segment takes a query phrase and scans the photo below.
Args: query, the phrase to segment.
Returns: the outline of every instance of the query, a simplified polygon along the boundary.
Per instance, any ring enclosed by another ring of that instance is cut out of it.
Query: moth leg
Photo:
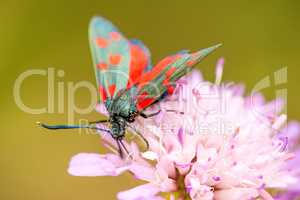
[[[118,146],[118,150],[119,154],[122,159],[124,158],[123,150],[121,149],[125,149],[124,150],[128,156],[129,157],[132,159],[132,156],[127,149],[122,140],[122,138],[117,138],[116,141]]]
[[[132,159],[132,155],[131,154],[127,149],[122,140],[123,139],[119,139],[119,143],[120,143],[123,149],[124,149],[128,156],[129,157]]]
[[[141,111],[140,116],[142,116],[144,118],[148,118],[158,115],[161,111],[162,110],[158,110],[157,112],[149,114],[146,114],[142,112]]]
[[[131,126],[128,124],[127,124],[139,137],[143,140],[146,145],[146,149],[149,150],[149,143],[145,137],[137,130],[132,126]]]
[[[37,126],[38,125],[44,128],[52,130],[65,129],[80,129],[84,128],[97,130],[102,131],[104,131],[111,134],[111,131],[106,129],[99,128],[94,126],[86,125],[49,125],[39,122],[37,122]]]
[[[118,147],[118,151],[121,158],[123,158],[123,152],[120,144],[120,140],[118,139],[114,140],[116,141]]]
[[[182,114],[184,114],[184,112],[175,110],[166,110],[166,112],[172,112]]]
[[[93,124],[102,123],[110,122],[109,121],[108,119],[102,119],[104,120],[100,120],[89,122],[89,124]]]

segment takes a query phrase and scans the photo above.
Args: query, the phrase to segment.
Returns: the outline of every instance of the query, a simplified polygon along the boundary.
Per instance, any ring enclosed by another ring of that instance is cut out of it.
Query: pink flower
[[[82,153],[73,157],[68,170],[70,174],[77,176],[117,176],[125,171],[131,172],[135,178],[145,181],[146,183],[129,190],[118,193],[117,197],[121,200],[141,200],[164,199],[168,197],[172,199],[215,200],[243,200],[259,198],[269,200],[276,198],[285,199],[284,195],[299,194],[299,174],[300,152],[297,148],[295,141],[299,140],[300,128],[297,122],[288,123],[285,127],[286,115],[278,113],[278,107],[284,104],[278,99],[267,104],[261,94],[256,94],[249,97],[243,97],[243,86],[230,83],[220,85],[223,68],[223,62],[222,58],[217,64],[216,77],[215,83],[205,82],[198,71],[194,71],[189,75],[179,81],[175,94],[162,101],[159,105],[147,110],[150,114],[158,109],[162,110],[159,115],[148,119],[138,118],[133,125],[137,130],[143,134],[150,144],[150,149],[143,153],[134,141],[125,144],[131,155],[122,160],[117,154],[115,141],[105,133],[101,134],[103,144],[113,151],[113,153],[103,155],[91,153]],[[282,191],[292,189],[290,193],[283,194],[281,193],[274,197],[268,192],[271,188]],[[104,114],[107,114],[101,105],[97,108]]]

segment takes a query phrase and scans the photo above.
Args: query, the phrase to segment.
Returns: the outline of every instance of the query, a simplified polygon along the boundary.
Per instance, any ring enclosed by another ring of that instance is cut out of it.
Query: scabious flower
[[[279,108],[284,105],[280,99],[267,103],[261,94],[255,93],[248,97],[243,96],[244,86],[231,83],[220,84],[223,68],[223,59],[219,59],[216,70],[216,81],[212,83],[204,81],[200,73],[196,71],[178,81],[178,85],[173,96],[168,97],[159,104],[161,111],[157,116],[146,119],[138,118],[133,125],[149,141],[150,147],[145,153],[139,148],[136,142],[130,141],[125,144],[131,155],[124,159],[120,159],[115,142],[109,135],[101,133],[102,141],[112,152],[107,154],[83,153],[74,156],[70,162],[69,173],[76,176],[117,176],[126,171],[132,173],[135,178],[145,181],[143,185],[118,193],[117,198],[121,200],[191,199],[196,200],[246,200],[258,198],[268,200],[277,199],[284,200],[296,198],[299,193],[299,177],[300,151],[296,147],[300,134],[300,125],[296,122],[286,123],[286,115],[279,113]],[[103,114],[107,114],[103,105],[99,105],[98,110]],[[146,111],[150,113],[157,110],[158,105]]]

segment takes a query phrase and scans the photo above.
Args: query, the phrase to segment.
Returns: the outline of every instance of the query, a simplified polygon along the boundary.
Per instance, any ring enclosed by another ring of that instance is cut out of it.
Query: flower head
[[[204,81],[200,73],[196,71],[178,81],[178,85],[174,94],[166,98],[158,105],[146,110],[150,113],[162,109],[156,117],[145,119],[138,118],[133,125],[146,138],[150,145],[150,149],[143,153],[135,142],[124,143],[132,156],[122,160],[117,154],[115,141],[109,135],[101,134],[103,143],[115,153],[102,155],[91,153],[81,153],[72,158],[69,169],[70,174],[78,176],[116,176],[126,171],[130,172],[138,179],[143,180],[147,183],[118,194],[118,199],[124,200],[153,199],[164,199],[163,196],[170,196],[171,199],[216,200],[227,200],[254,199],[259,197],[263,199],[285,198],[283,194],[273,198],[269,191],[273,189],[282,190],[293,189],[289,195],[295,194],[299,191],[298,182],[299,168],[294,167],[299,163],[299,155],[296,150],[296,140],[299,139],[300,131],[298,123],[294,122],[288,124],[284,127],[286,119],[286,115],[278,113],[278,108],[284,104],[279,100],[266,103],[261,94],[254,94],[249,97],[243,97],[243,86],[230,83],[221,84],[221,79],[224,61],[222,59],[217,63],[216,78],[214,83]],[[98,108],[102,113],[107,114],[101,104]]]

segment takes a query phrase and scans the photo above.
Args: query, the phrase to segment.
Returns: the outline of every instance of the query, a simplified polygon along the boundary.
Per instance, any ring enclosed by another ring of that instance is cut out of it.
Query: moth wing
[[[137,39],[131,39],[131,43],[134,45],[137,45],[140,49],[140,50],[144,55],[146,59],[146,61],[145,59],[147,65],[145,69],[144,67],[144,71],[148,71],[152,69],[151,60],[151,53],[147,46],[141,41]]]
[[[130,39],[130,59],[131,57],[130,64],[130,75],[129,73],[130,81],[129,80],[128,83],[127,88],[129,88],[133,86],[133,85],[137,83],[137,81],[142,74],[152,68],[151,63],[151,55],[149,50],[141,41],[136,39],[132,39],[131,41]]]
[[[140,44],[139,45],[126,39],[111,22],[101,17],[93,17],[89,26],[89,39],[91,51],[95,72],[99,94],[100,101],[104,102],[108,98],[113,99],[117,96],[119,92],[131,86],[135,79],[141,75],[146,68],[150,58]]]
[[[214,46],[198,51],[194,53],[189,53],[185,51],[178,52],[177,54],[173,55],[167,57],[162,60],[149,71],[141,76],[136,86],[136,103],[138,111],[142,111],[156,102],[162,98],[166,94],[172,94],[174,90],[176,85],[176,81],[178,80],[187,73],[198,63],[209,54],[221,45],[219,44]]]

